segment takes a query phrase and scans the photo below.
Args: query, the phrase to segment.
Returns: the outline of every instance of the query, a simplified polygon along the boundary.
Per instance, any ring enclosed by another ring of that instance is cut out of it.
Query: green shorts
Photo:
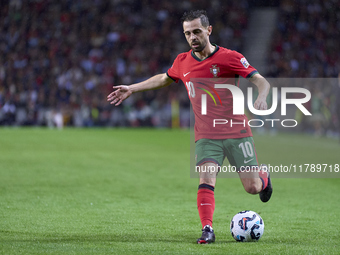
[[[252,137],[244,137],[246,138],[230,139],[201,139],[196,142],[195,150],[196,166],[199,166],[203,164],[208,162],[212,162],[222,166],[223,162],[226,156],[231,165],[236,167],[237,171],[243,166],[258,166],[257,155],[255,150],[254,141]]]

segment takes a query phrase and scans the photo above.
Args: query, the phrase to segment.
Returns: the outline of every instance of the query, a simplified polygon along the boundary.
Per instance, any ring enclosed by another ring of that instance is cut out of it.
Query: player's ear
[[[212,27],[213,26],[209,25],[207,31],[208,29],[208,35],[210,36],[212,32]]]

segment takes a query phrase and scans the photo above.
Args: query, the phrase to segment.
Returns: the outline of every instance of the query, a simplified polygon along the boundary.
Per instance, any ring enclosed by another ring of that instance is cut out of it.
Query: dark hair
[[[189,21],[196,20],[194,19],[200,18],[202,26],[204,27],[208,27],[210,25],[209,20],[207,14],[208,13],[204,10],[195,10],[193,11],[185,12],[182,17],[181,19],[182,25],[185,21]]]

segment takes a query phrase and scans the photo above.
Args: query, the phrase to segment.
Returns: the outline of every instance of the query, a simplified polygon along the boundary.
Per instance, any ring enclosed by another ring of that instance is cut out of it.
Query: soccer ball
[[[236,241],[244,242],[248,242],[257,241],[260,239],[263,234],[264,230],[264,223],[262,219],[256,212],[247,210],[246,211],[242,211],[236,214],[232,219],[230,225],[230,230],[233,237]]]

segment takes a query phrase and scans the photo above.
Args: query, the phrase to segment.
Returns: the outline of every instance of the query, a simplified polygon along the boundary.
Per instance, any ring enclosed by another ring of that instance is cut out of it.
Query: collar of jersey
[[[216,46],[215,50],[209,55],[205,58],[203,59],[201,59],[196,56],[192,50],[191,53],[191,54],[193,58],[200,62],[205,60],[213,55],[219,50],[219,46],[215,44],[212,43],[213,46]]]

